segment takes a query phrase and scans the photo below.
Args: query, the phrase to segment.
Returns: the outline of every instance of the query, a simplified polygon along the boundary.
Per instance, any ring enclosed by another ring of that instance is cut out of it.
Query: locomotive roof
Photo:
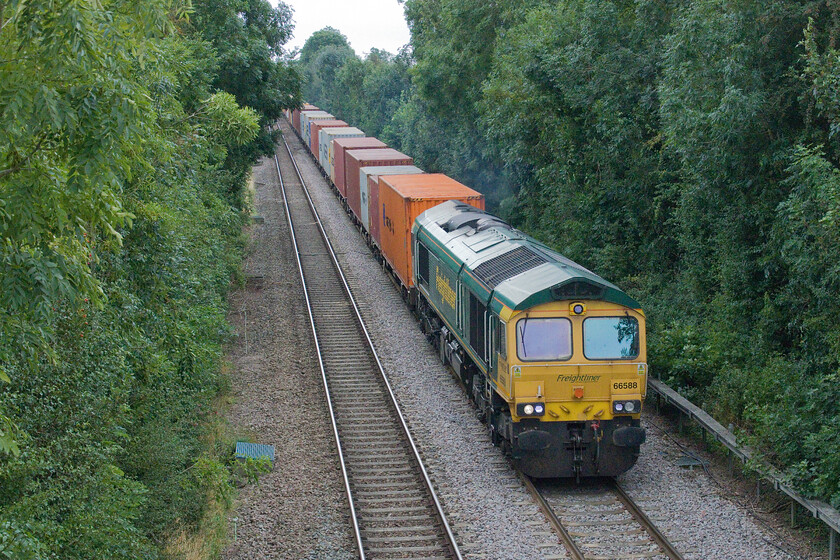
[[[516,229],[494,216],[460,201],[447,201],[421,214],[417,219],[417,234],[434,253],[444,253],[457,268],[462,265],[467,273],[464,278],[476,295],[483,296],[493,310],[498,313],[504,305],[514,310],[524,310],[548,301],[587,299],[599,299],[636,309],[640,308],[639,303],[613,284]]]

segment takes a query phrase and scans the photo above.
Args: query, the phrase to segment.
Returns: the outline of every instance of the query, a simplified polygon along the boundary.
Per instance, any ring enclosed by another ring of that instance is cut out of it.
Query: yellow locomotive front
[[[647,375],[644,318],[642,311],[602,301],[552,301],[518,313],[504,308],[500,314],[504,335],[496,365],[497,389],[507,401],[510,414],[500,416],[499,426],[522,470],[535,477],[574,476],[614,476],[626,471],[635,463],[645,434],[639,422]]]

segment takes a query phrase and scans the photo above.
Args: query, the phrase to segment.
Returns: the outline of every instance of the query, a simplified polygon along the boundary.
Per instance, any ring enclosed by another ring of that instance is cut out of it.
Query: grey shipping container
[[[326,111],[319,110],[317,111],[305,111],[301,112],[301,130],[300,132],[301,136],[306,142],[308,145],[308,140],[311,136],[309,128],[309,122],[310,118],[319,119],[329,118],[331,119],[335,117]]]
[[[355,127],[331,127],[329,128],[324,128],[319,131],[319,161],[322,167],[325,171],[329,172],[330,166],[332,147],[332,141],[336,138],[361,137],[365,136],[364,132]]]

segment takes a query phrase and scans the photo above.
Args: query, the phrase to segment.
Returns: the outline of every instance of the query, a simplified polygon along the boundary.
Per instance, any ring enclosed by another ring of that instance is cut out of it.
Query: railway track
[[[521,478],[554,528],[573,560],[634,560],[641,559],[664,560],[683,560],[682,556],[613,479],[578,484],[557,480],[534,481],[522,474]]]
[[[285,150],[277,150],[275,160],[313,333],[350,509],[351,520],[360,559],[462,559],[457,543],[381,365],[351,293],[289,147],[284,141]]]

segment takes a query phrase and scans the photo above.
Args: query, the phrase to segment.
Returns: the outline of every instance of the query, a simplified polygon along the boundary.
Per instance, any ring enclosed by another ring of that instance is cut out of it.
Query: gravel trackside
[[[233,366],[232,390],[235,400],[229,418],[239,433],[250,434],[255,442],[275,446],[276,457],[274,471],[261,477],[258,485],[251,484],[242,489],[237,506],[237,538],[222,555],[226,559],[348,559],[356,557],[347,511],[347,505],[313,342],[273,160],[265,159],[252,170],[255,187],[255,211],[265,222],[250,226],[251,247],[245,263],[246,287],[232,294],[229,317],[239,336],[227,355]]]
[[[437,484],[442,486],[443,501],[458,530],[467,556],[474,559],[561,558],[566,554],[551,531],[550,527],[502,457],[449,372],[445,370],[389,279],[383,272],[303,146],[284,121],[283,130],[343,266],[394,389]],[[687,558],[707,560],[796,558],[783,552],[785,548],[779,537],[760,527],[744,509],[728,499],[712,482],[697,482],[703,471],[687,471],[675,465],[677,453],[653,430],[648,430],[648,440],[638,464],[619,481]]]

